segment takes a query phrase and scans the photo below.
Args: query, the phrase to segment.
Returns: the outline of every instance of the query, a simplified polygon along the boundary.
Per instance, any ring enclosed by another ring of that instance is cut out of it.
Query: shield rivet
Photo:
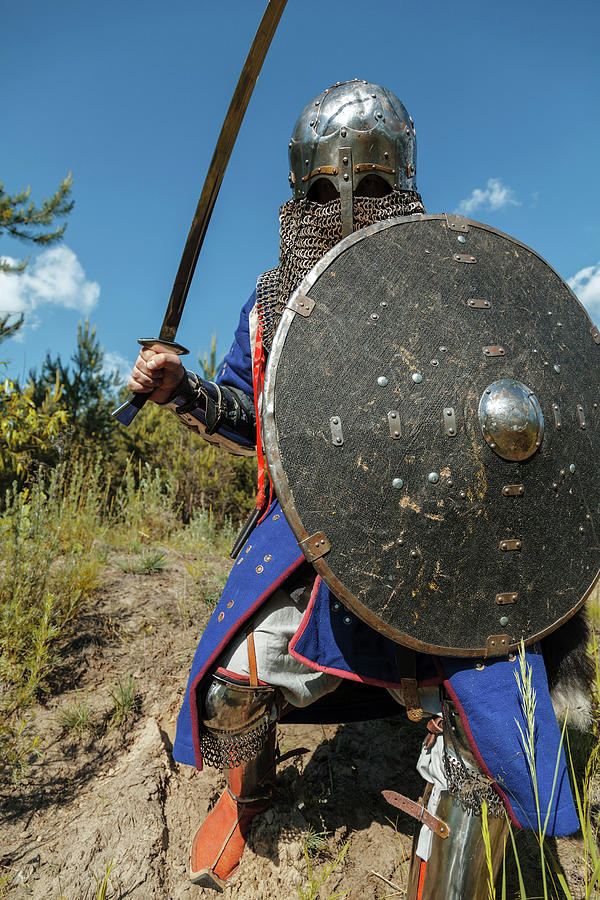
[[[552,487],[555,491],[558,490],[558,484],[557,482],[553,482]]]
[[[575,464],[571,464],[569,467],[569,470],[571,474],[574,474],[576,470],[576,468]]]
[[[475,668],[480,671],[484,670],[485,668],[484,664],[480,662],[476,662],[475,664]]]
[[[411,558],[415,559],[418,557],[418,553],[416,550],[412,550],[410,553]]]
[[[439,477],[440,479],[439,473],[435,472],[431,472],[430,474],[429,472],[428,479],[429,483],[436,484],[439,482]]]
[[[372,320],[376,320],[379,318],[379,314],[377,313],[372,313],[370,317],[371,317]]]
[[[448,480],[448,482],[447,482],[449,487],[453,487],[453,483],[454,484],[452,480],[450,480],[452,479]]]
[[[399,546],[403,546],[405,542],[403,538],[399,538],[397,541],[397,542]]]
[[[422,374],[417,372],[416,372],[412,374],[412,381],[417,384],[422,382],[423,378]]]
[[[585,530],[583,525],[579,527],[579,531],[582,535],[583,534]]]
[[[440,346],[439,349],[442,352],[447,352],[447,347],[445,346]]]
[[[467,494],[463,491],[461,491],[459,492],[459,496],[461,499],[465,499],[466,495]]]
[[[501,626],[505,626],[508,624],[508,620],[509,621],[507,616],[502,616],[499,621]]]
[[[556,373],[560,373],[561,369],[560,365],[556,364],[555,364],[553,368]]]
[[[430,363],[434,367],[439,365],[439,361],[436,359],[432,359]]]
[[[333,605],[333,610],[337,611],[338,610],[340,609],[340,604],[339,602],[335,602]]]
[[[351,624],[352,620],[350,616],[345,616],[343,622],[344,620],[344,624],[348,625]]]
[[[403,479],[399,477],[395,477],[392,482],[392,485],[394,489],[401,489],[404,485]]]
[[[388,306],[388,302],[386,301],[381,301],[380,304],[381,307],[385,308]]]
[[[466,243],[466,239],[464,235],[459,235],[457,239],[458,239],[458,242],[462,243]]]
[[[377,382],[379,386],[385,387],[389,383],[389,379],[386,376],[382,375],[377,378]]]

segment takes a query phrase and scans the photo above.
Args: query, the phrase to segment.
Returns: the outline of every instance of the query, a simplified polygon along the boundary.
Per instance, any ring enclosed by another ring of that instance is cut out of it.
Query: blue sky
[[[192,352],[190,367],[216,331],[220,354],[227,349],[240,309],[260,273],[278,261],[278,206],[289,197],[287,143],[298,112],[311,97],[337,80],[358,77],[383,84],[400,96],[418,128],[418,185],[429,213],[459,210],[510,234],[536,249],[573,287],[600,325],[599,121],[598,116],[600,5],[595,0],[496,2],[380,2],[375,6],[352,0],[289,0],[241,129],[201,255],[178,337]],[[230,0],[229,4],[187,0],[86,3],[81,0],[22,0],[3,7],[3,108],[0,178],[11,193],[31,183],[33,198],[52,193],[61,178],[73,171],[75,204],[62,245],[39,252],[0,235],[0,254],[15,258],[30,252],[30,266],[22,276],[0,276],[0,311],[24,311],[27,323],[21,335],[1,347],[11,374],[21,377],[50,351],[68,359],[74,347],[78,320],[88,315],[111,363],[134,361],[137,337],[158,334],[182,250],[227,106],[266,0]]]

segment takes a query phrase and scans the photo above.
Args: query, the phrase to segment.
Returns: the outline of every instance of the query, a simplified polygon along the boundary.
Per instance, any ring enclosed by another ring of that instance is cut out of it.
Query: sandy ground
[[[110,864],[107,898],[201,900],[218,895],[187,883],[189,840],[224,786],[220,774],[209,768],[201,773],[173,762],[171,752],[175,723],[196,641],[210,612],[202,602],[182,610],[180,601],[185,571],[181,555],[169,554],[164,572],[152,575],[126,575],[111,560],[104,570],[102,587],[89,603],[67,648],[65,662],[44,702],[35,712],[36,726],[44,737],[44,758],[32,766],[25,784],[1,790],[0,898],[36,898],[40,900],[85,900],[97,897],[97,879],[101,882]],[[240,869],[229,883],[226,898],[297,900],[301,888],[311,900],[329,900],[335,894],[354,900],[401,897],[405,890],[414,822],[385,803],[380,792],[388,787],[417,799],[423,786],[413,767],[426,728],[402,718],[349,725],[279,727],[281,752],[305,746],[310,753],[282,764],[273,807],[255,821]],[[122,727],[106,727],[113,685],[130,674],[138,680],[139,708]],[[560,841],[556,849],[575,898],[584,897],[582,843],[577,837]],[[95,715],[96,729],[80,735],[60,725],[61,712],[86,695]],[[540,896],[535,874],[535,844],[521,837],[520,844],[530,896]],[[312,879],[318,881],[328,867],[334,869],[319,890],[308,891]],[[310,870],[304,851],[310,833],[321,836],[311,839]],[[509,878],[509,897],[517,895],[514,875]],[[347,844],[342,861],[332,864]],[[213,564],[225,570],[225,560]]]

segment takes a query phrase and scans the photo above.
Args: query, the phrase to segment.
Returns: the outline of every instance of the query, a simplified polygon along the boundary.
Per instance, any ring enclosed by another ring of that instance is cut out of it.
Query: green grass
[[[81,735],[93,732],[96,727],[96,715],[89,705],[90,701],[88,696],[80,696],[61,711],[59,717],[59,722],[63,730]]]
[[[325,852],[329,847],[330,832],[324,830],[319,832],[311,825],[309,825],[305,834],[304,842],[306,851],[310,856]]]
[[[122,571],[129,574],[155,574],[163,571],[165,563],[165,554],[162,550],[154,549],[146,552],[142,554],[139,560],[131,562],[118,562],[117,564]]]
[[[46,479],[21,492],[15,487],[7,494],[4,509],[0,515],[0,680],[2,687],[0,698],[0,774],[18,778],[26,769],[32,752],[39,751],[39,743],[28,731],[28,711],[40,693],[45,690],[49,678],[60,666],[59,640],[71,629],[86,599],[97,585],[100,566],[95,554],[95,542],[103,533],[103,512],[108,488],[102,485],[101,467],[76,463],[69,467],[62,465],[51,471]]]
[[[109,721],[112,726],[120,727],[130,718],[139,711],[141,701],[136,680],[132,675],[128,675],[127,677],[119,681],[110,691],[110,695],[112,702],[112,706],[109,716]]]
[[[92,871],[92,875],[95,881],[96,887],[96,896],[95,900],[107,900],[110,874],[115,870],[115,864],[112,858],[111,860],[107,861],[105,872],[102,878],[98,878]]]
[[[321,895],[321,889],[325,883],[341,864],[347,852],[350,845],[350,839],[345,843],[340,851],[332,862],[324,865],[320,873],[316,872],[311,859],[305,840],[305,845],[304,852],[307,868],[307,878],[304,885],[298,886],[298,900],[318,900],[319,896],[323,896],[323,900],[340,900],[349,892],[345,891],[333,893],[325,895]]]
[[[597,786],[600,769],[599,759],[600,747],[597,720],[594,726],[593,745],[587,761],[583,778],[579,781],[571,750],[567,728],[568,716],[563,725],[548,808],[544,817],[540,808],[536,761],[536,695],[532,683],[532,671],[526,660],[523,643],[519,652],[519,671],[515,674],[525,721],[523,726],[516,720],[534,792],[537,820],[533,833],[537,841],[542,894],[535,894],[545,900],[589,900],[600,897],[600,853],[598,849],[598,817],[592,801],[592,788]],[[547,847],[546,835],[555,792],[561,751],[565,749],[583,841],[583,872],[585,892],[574,897],[568,885],[558,859]],[[496,900],[496,891],[491,863],[492,855],[487,822],[487,810],[484,805],[482,816],[482,828],[488,871],[488,900]],[[524,873],[512,828],[509,822],[509,834],[518,881],[518,900],[533,900],[527,892]],[[594,687],[594,698],[597,709],[600,696],[600,669],[595,634],[592,650],[596,666],[596,681]],[[507,899],[506,874],[506,849],[501,880],[501,900]]]

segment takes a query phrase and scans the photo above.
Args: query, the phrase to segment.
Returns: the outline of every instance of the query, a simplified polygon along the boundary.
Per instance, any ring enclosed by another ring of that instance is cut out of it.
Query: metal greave
[[[489,781],[478,765],[468,743],[463,725],[453,704],[448,701],[445,705],[444,740],[444,753],[452,768],[459,767],[464,774],[465,788],[462,796],[449,790],[442,790],[436,809],[429,810],[448,825],[450,834],[445,839],[433,833],[428,861],[422,861],[416,853],[420,828],[413,842],[407,900],[487,900],[489,893],[489,875],[482,829],[481,799],[486,799],[486,789],[490,789]],[[505,843],[508,833],[508,820],[504,812],[493,802],[487,816],[493,875],[495,881],[503,856]],[[424,797],[426,807],[433,787],[428,784]],[[484,785],[478,805],[476,787]]]
[[[259,786],[273,783],[274,763],[275,732],[278,715],[277,691],[272,687],[232,683],[216,674],[211,677],[204,694],[202,727],[200,736],[204,756],[207,763],[225,770],[231,794],[237,799],[258,799],[269,795],[269,790]]]

